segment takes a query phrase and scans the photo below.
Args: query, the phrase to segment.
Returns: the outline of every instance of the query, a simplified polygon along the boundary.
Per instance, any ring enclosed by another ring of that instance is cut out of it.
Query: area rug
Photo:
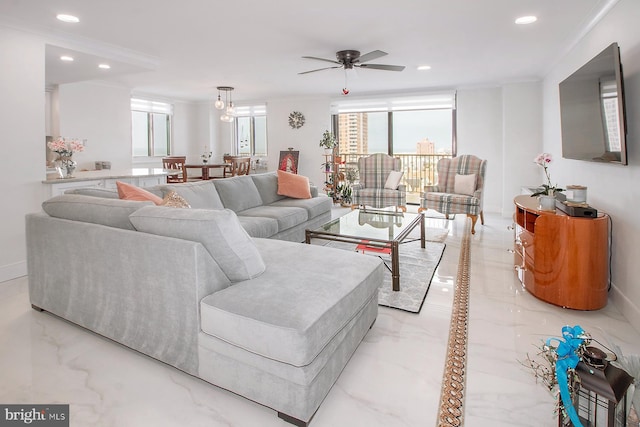
[[[400,291],[392,291],[391,274],[390,270],[385,268],[384,280],[382,285],[379,289],[378,301],[380,305],[415,313],[419,313],[426,297],[434,274],[444,252],[445,244],[441,242],[427,241],[424,249],[420,248],[420,241],[411,241],[400,245],[399,259],[400,263]],[[355,251],[355,245],[341,242],[329,242],[326,246]],[[389,255],[381,255],[380,257],[390,269],[391,261]],[[361,256],[378,256],[380,255],[367,253]]]

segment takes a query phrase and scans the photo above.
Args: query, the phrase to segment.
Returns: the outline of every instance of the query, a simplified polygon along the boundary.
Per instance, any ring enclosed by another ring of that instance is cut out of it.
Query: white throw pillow
[[[385,183],[384,188],[387,189],[396,190],[398,187],[403,176],[403,172],[399,171],[391,171]]]
[[[463,194],[473,196],[474,192],[476,188],[476,174],[462,175],[456,173],[454,184],[454,193],[459,194]]]

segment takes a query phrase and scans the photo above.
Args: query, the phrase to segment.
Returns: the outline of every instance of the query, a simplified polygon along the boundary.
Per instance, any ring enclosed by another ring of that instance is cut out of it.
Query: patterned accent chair
[[[439,160],[437,166],[438,184],[430,186],[425,186],[421,198],[419,212],[429,209],[433,209],[445,215],[448,220],[450,214],[460,213],[465,214],[472,219],[472,233],[475,234],[475,226],[479,214],[482,223],[484,226],[483,205],[483,191],[487,161],[472,155],[462,155],[451,159],[446,158]]]
[[[392,189],[384,188],[387,179],[391,171],[402,171],[401,160],[382,153],[376,153],[365,157],[358,158],[359,183],[352,186],[352,209],[362,206],[369,206],[375,208],[395,207],[400,208],[403,212],[406,211],[406,187],[402,184],[398,185],[397,189]]]

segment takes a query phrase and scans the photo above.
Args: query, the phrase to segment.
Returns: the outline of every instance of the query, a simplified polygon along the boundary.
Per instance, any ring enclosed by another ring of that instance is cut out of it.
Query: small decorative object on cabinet
[[[540,195],[539,197],[538,195],[539,208],[540,210],[549,211],[554,211],[555,213],[556,205],[556,200],[555,196],[545,195]]]
[[[515,268],[519,278],[527,291],[542,300],[561,307],[582,310],[596,310],[605,306],[607,302],[609,277],[608,272],[609,248],[608,215],[600,213],[596,218],[572,217],[559,210],[555,211],[540,211],[536,198],[525,195],[515,197],[515,232],[514,255]]]

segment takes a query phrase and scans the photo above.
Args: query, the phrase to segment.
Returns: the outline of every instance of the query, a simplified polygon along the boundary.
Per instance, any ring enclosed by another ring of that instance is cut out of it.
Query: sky
[[[416,153],[416,143],[426,138],[435,143],[436,152],[443,150],[451,150],[452,138],[451,110],[441,110],[400,111],[393,114],[394,128],[394,154],[407,154]],[[368,122],[369,152],[387,152],[387,112],[369,113]]]

